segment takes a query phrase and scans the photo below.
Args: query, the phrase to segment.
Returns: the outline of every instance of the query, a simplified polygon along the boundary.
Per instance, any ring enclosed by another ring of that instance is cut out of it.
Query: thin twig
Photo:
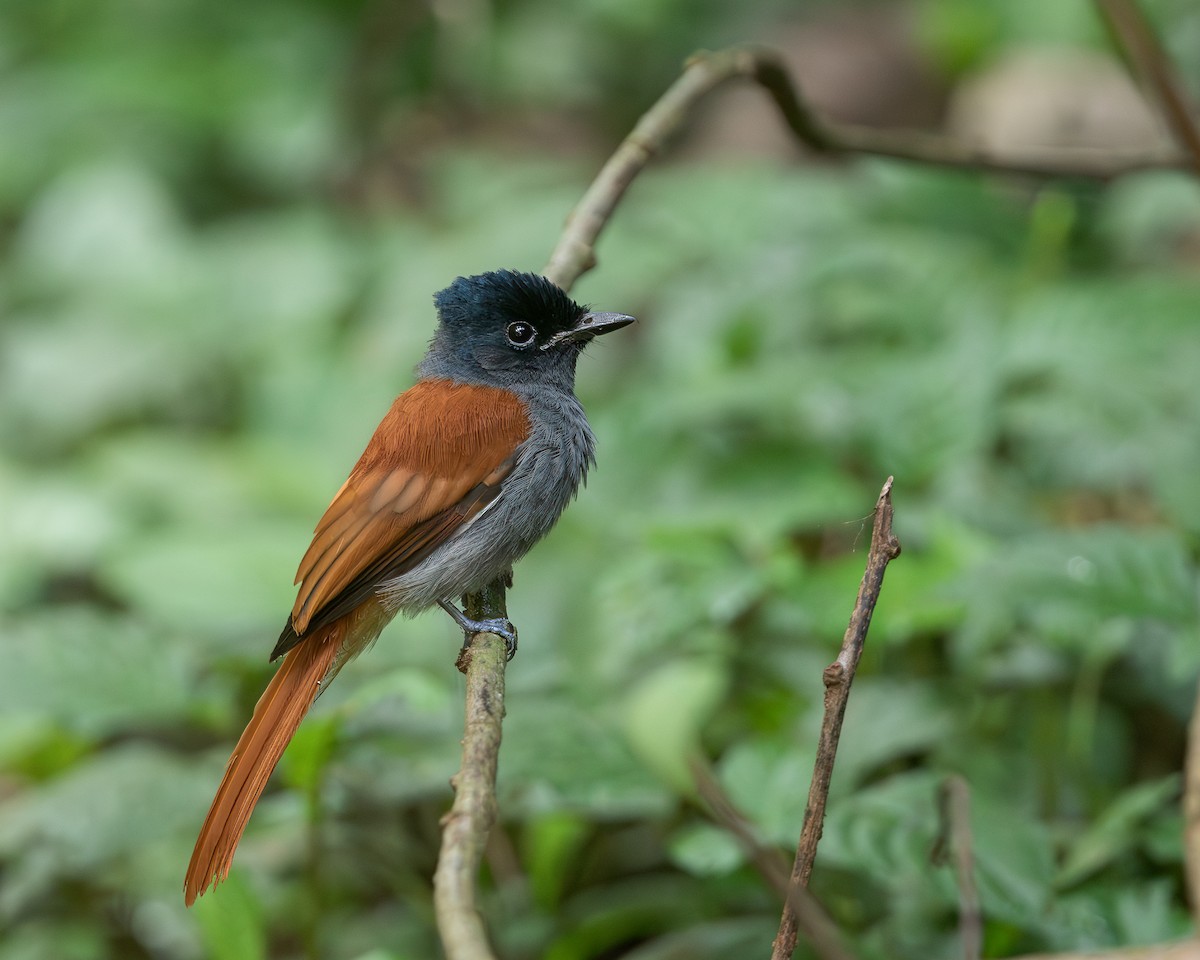
[[[690,59],[682,74],[640,119],[602,168],[568,218],[565,228],[542,273],[565,290],[583,274],[596,265],[594,244],[633,179],[655,155],[662,151],[668,140],[681,126],[695,104],[714,88],[745,71],[742,53],[740,48],[712,54],[702,54]]]
[[[1198,688],[1190,722],[1185,768],[1183,799],[1185,880],[1192,913],[1193,926],[1200,934],[1200,685]]]
[[[688,60],[681,75],[642,117],[604,166],[572,213],[543,273],[565,289],[595,264],[595,242],[633,179],[679,130],[696,104],[714,89],[736,79],[755,81],[771,98],[789,130],[807,149],[826,156],[876,156],[950,168],[1045,178],[1069,177],[1108,180],[1139,170],[1181,167],[1188,161],[1173,149],[1109,150],[1058,147],[1030,149],[1024,158],[1005,157],[986,147],[924,132],[883,130],[821,120],[807,105],[782,58],[773,50],[755,46],[737,46],[718,51],[698,53]]]
[[[861,656],[873,611],[879,596],[887,564],[900,553],[900,543],[892,532],[893,508],[891,497],[893,478],[889,477],[883,486],[874,511],[872,536],[864,575],[860,583],[857,599],[837,659],[822,673],[825,686],[824,709],[812,779],[796,854],[791,873],[791,885],[807,887],[811,875],[823,827],[825,810],[843,720],[852,682]],[[795,950],[798,927],[797,917],[789,902],[785,904],[778,934],[773,945],[772,960],[787,960]]]
[[[705,805],[705,813],[719,826],[732,835],[744,851],[759,874],[784,902],[789,903],[797,915],[800,929],[805,933],[821,960],[854,960],[842,941],[839,930],[813,895],[805,887],[791,886],[786,862],[775,848],[766,846],[759,841],[751,824],[735,805],[705,760],[700,757],[692,757],[689,764],[698,795]]]
[[[757,82],[771,96],[789,129],[807,148],[821,154],[875,156],[949,168],[1001,174],[1014,174],[1045,178],[1070,177],[1107,180],[1138,170],[1180,166],[1184,161],[1175,150],[1119,150],[1072,147],[1042,147],[1023,149],[1024,156],[1019,158],[938,134],[909,130],[888,130],[818,119],[802,99],[788,69],[777,53],[765,48],[745,47],[706,56],[720,57],[729,52],[741,52],[747,76]]]
[[[963,960],[977,960],[981,956],[983,927],[979,896],[974,877],[973,838],[970,821],[970,789],[965,779],[954,774],[946,778],[941,785],[938,801],[940,831],[931,854],[931,859],[935,864],[942,865],[952,861],[959,895],[959,925]]]
[[[1117,43],[1124,53],[1135,75],[1153,96],[1177,143],[1191,163],[1195,172],[1200,174],[1200,133],[1166,52],[1146,15],[1135,0],[1095,0],[1096,5]]]

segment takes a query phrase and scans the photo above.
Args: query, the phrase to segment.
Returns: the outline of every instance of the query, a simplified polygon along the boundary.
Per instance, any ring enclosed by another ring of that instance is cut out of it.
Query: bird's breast
[[[412,570],[381,585],[381,595],[387,605],[415,613],[440,599],[449,599],[477,590],[507,572],[536,543],[550,531],[579,488],[594,460],[595,440],[581,405],[573,395],[556,391],[522,398],[528,409],[529,436],[516,448],[512,472],[503,480],[499,496],[461,530]]]
[[[571,394],[553,394],[528,398],[530,434],[518,450],[513,472],[505,481],[493,521],[496,529],[506,531],[521,554],[549,531],[586,478],[590,466],[594,464],[595,439],[579,401]]]

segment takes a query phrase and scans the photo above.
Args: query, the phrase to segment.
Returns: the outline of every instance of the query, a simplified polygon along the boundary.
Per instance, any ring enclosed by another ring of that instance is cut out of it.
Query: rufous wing
[[[382,581],[404,574],[457,532],[500,493],[502,483],[513,467],[515,450],[530,435],[526,405],[511,392],[497,388],[428,379],[401,394],[378,427],[368,447],[322,517],[297,572],[298,593],[290,618],[271,657],[285,653],[311,630],[338,618],[374,594]]]

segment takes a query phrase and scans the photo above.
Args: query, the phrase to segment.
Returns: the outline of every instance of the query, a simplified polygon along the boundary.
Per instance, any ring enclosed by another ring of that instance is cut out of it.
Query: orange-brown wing
[[[350,475],[319,522],[312,543],[300,563],[295,581],[301,586],[288,624],[298,641],[312,628],[331,622],[372,594],[380,582],[412,568],[493,500],[512,467],[514,451],[529,435],[526,407],[513,393],[502,389],[432,380],[421,382],[397,398]],[[287,650],[282,636],[275,656]]]

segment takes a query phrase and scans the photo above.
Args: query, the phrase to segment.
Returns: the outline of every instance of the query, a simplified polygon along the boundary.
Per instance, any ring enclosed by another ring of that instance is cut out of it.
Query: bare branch
[[[776,849],[764,845],[759,841],[751,824],[736,807],[709,766],[702,758],[692,757],[690,766],[698,796],[705,805],[705,811],[712,820],[735,838],[760,875],[796,913],[799,927],[812,944],[815,951],[822,960],[854,960],[843,944],[840,932],[816,899],[805,887],[790,885],[786,862]]]
[[[477,634],[459,656],[459,667],[467,676],[462,767],[452,781],[456,799],[443,821],[442,843],[434,878],[434,902],[436,918],[447,960],[495,960],[475,902],[475,879],[497,811],[495,787],[504,712],[505,673],[507,650],[503,638],[493,634]],[[468,616],[477,619],[505,616],[504,583],[499,581],[468,599]]]
[[[1070,177],[1107,180],[1140,170],[1183,167],[1188,161],[1175,150],[1123,151],[1086,148],[1036,148],[1020,159],[1001,155],[988,148],[922,132],[882,130],[820,120],[805,102],[780,55],[770,49],[739,45],[716,52],[699,52],[687,61],[683,73],[639,121],[604,166],[573,211],[543,273],[566,290],[596,263],[594,244],[633,179],[683,125],[694,106],[714,89],[736,78],[756,82],[775,103],[786,126],[803,146],[816,153],[832,157],[859,155],[883,157],[949,168],[1044,178]]]
[[[1200,685],[1198,688],[1190,723],[1185,768],[1183,800],[1185,876],[1194,927],[1200,933]]]
[[[1200,134],[1168,56],[1144,12],[1135,0],[1095,0],[1096,5],[1118,44],[1125,54],[1134,73],[1157,101],[1160,111],[1196,173],[1200,173]]]
[[[956,775],[945,778],[939,792],[939,834],[931,854],[931,860],[938,865],[953,862],[960,906],[960,937],[963,960],[979,960],[982,950],[983,928],[979,896],[974,877],[973,838],[970,821],[970,789],[965,779]]]
[[[641,118],[603,167],[568,218],[565,228],[542,273],[565,290],[569,289],[578,277],[595,266],[594,244],[631,182],[652,157],[661,152],[669,138],[680,128],[695,104],[714,88],[734,77],[744,74],[749,64],[741,47],[712,54],[699,54],[688,61],[683,73]]]
[[[838,657],[823,673],[823,681],[826,686],[823,718],[818,743],[816,760],[798,846],[791,874],[791,885],[807,887],[810,878],[823,826],[826,804],[843,720],[851,686],[864,645],[872,614],[878,598],[887,564],[900,553],[900,544],[892,532],[893,508],[891,497],[893,478],[889,477],[881,490],[874,512],[872,536],[865,571]],[[795,950],[798,926],[797,918],[789,900],[784,908],[779,931],[773,945],[772,960],[787,960]]]
[[[773,99],[786,124],[799,141],[815,152],[830,155],[854,155],[875,156],[950,168],[1002,174],[1014,174],[1045,178],[1070,177],[1107,180],[1138,170],[1180,166],[1186,161],[1175,152],[1136,150],[1123,151],[1070,147],[1027,149],[1023,158],[929,132],[886,130],[819,120],[802,100],[787,68],[776,52],[761,48],[735,48],[751,58],[752,70],[746,74],[760,84]]]

